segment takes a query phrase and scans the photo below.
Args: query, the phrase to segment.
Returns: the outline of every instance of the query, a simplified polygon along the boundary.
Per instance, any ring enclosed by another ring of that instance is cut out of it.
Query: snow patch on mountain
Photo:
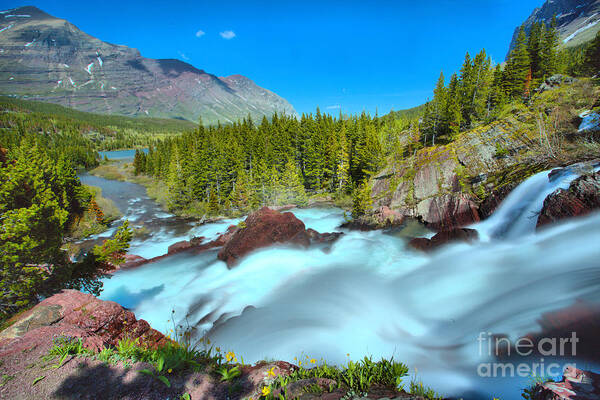
[[[0,33],[6,30],[11,28],[12,27],[14,26],[12,24],[7,27],[0,29]]]
[[[97,59],[101,68],[103,67],[103,59],[102,61],[101,57],[98,56]]]
[[[36,42],[36,39],[34,39],[34,40],[24,45],[26,47],[30,47],[32,44]]]
[[[31,16],[32,15],[28,15],[22,14],[24,15],[5,15],[5,18],[30,18]]]
[[[600,22],[600,19],[597,20],[592,22],[578,29],[570,35],[563,40],[563,44],[568,42],[574,38],[580,33],[594,26],[599,22]],[[584,21],[584,24],[591,19],[598,15],[598,13],[595,13]]]
[[[91,69],[93,67],[94,63],[93,62],[91,63],[88,65],[87,65],[86,69],[85,69],[87,73],[91,75],[92,74]]]

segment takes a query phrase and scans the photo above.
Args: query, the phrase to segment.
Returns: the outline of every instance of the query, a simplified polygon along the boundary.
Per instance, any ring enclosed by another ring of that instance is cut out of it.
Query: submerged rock
[[[312,243],[330,242],[338,238],[340,233],[321,234],[313,230],[307,230],[303,222],[292,213],[288,212],[280,213],[269,208],[265,207],[249,215],[244,222],[245,226],[241,228],[236,227],[228,229],[227,236],[216,239],[224,243],[223,247],[218,254],[218,258],[226,262],[229,268],[233,267],[242,257],[255,250],[278,243],[289,243],[307,247]]]
[[[600,398],[600,375],[592,372],[578,369],[571,366],[567,366],[563,374],[563,380],[560,382],[552,382],[538,383],[533,389],[532,400],[591,400]]]
[[[538,227],[567,218],[585,215],[595,210],[600,209],[600,172],[595,172],[597,173],[584,175],[574,180],[566,190],[559,189],[548,196],[545,200],[537,222]]]
[[[418,250],[425,251],[425,252],[434,250],[446,244],[454,242],[472,242],[478,239],[478,233],[476,230],[467,228],[455,228],[453,229],[439,232],[430,239],[424,238],[415,238],[409,241],[408,245]]]

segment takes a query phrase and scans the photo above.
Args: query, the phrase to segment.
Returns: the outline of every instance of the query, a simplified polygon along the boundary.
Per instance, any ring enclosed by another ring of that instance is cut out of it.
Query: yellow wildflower
[[[310,363],[315,364],[316,362],[316,360],[315,359],[311,359],[310,362]]]
[[[268,377],[273,376],[274,378],[275,374],[274,369],[276,367],[271,367],[268,372],[267,375]]]
[[[262,395],[266,397],[267,396],[269,395],[271,391],[270,387],[264,386],[262,389]]]
[[[229,362],[236,358],[235,355],[235,353],[231,351],[230,351],[226,353],[226,360]]]
[[[220,347],[216,347],[215,351],[216,349],[216,352],[221,352],[221,351]]]
[[[168,373],[172,373],[172,369],[170,367],[168,370]]]

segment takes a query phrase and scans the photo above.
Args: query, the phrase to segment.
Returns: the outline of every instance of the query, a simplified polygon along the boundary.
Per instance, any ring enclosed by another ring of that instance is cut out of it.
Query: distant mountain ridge
[[[153,59],[142,57],[138,50],[124,46],[111,44],[90,36],[67,21],[52,16],[35,7],[27,6],[0,12],[0,94],[55,103],[89,112],[120,115],[186,119],[196,122],[201,117],[204,123],[229,123],[250,115],[256,120],[278,113],[296,114],[294,108],[283,98],[268,90],[261,88],[249,79],[241,75],[218,77],[179,60],[173,59]]]
[[[528,33],[534,22],[550,24],[555,15],[557,19],[557,27],[560,39],[560,44],[567,47],[577,46],[588,41],[592,40],[600,29],[600,0],[546,0],[544,4],[540,7],[535,9],[524,23],[525,28]],[[515,30],[510,46],[509,51],[514,48],[519,29],[519,26]]]

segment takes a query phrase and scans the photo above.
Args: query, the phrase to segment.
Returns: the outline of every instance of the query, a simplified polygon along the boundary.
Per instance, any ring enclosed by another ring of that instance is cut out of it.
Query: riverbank
[[[83,212],[80,218],[76,219],[72,224],[69,230],[68,241],[75,241],[84,239],[94,235],[100,234],[106,231],[110,228],[111,223],[121,218],[123,214],[112,200],[102,196],[102,189],[95,186],[84,185],[85,189],[89,191],[92,197],[89,208]]]
[[[222,219],[239,217],[243,214],[221,208],[220,213],[216,215],[211,214],[204,203],[194,202],[181,209],[174,209],[169,207],[169,195],[167,185],[163,182],[152,177],[140,174],[135,175],[133,164],[121,161],[108,161],[89,171],[90,174],[107,179],[135,183],[144,186],[149,197],[158,203],[164,210],[172,213],[177,216],[185,218],[193,218],[207,222],[217,221]],[[352,207],[352,195],[346,195],[334,196],[329,194],[316,194],[308,197],[307,203],[303,205],[292,205],[292,206],[302,208],[310,208],[322,206],[334,206],[345,210],[350,211]],[[287,205],[277,204],[279,205],[267,205],[268,207],[277,208],[291,206]]]

